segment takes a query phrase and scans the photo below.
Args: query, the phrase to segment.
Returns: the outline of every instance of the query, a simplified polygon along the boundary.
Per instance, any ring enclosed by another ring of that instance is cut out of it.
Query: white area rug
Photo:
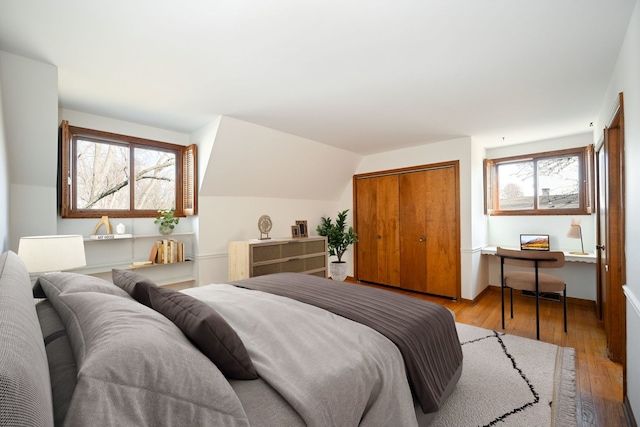
[[[432,425],[438,427],[494,426],[565,427],[577,426],[576,410],[575,363],[575,350],[529,339],[457,323],[458,332],[464,355],[463,373],[455,389],[435,418]]]

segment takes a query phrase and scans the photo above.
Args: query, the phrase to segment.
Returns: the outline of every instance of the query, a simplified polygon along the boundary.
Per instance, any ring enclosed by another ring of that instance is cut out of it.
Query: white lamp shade
[[[49,272],[66,270],[81,267],[86,265],[83,237],[80,235],[52,235],[50,236],[34,236],[24,237],[20,239],[18,254],[25,264],[28,272]]]

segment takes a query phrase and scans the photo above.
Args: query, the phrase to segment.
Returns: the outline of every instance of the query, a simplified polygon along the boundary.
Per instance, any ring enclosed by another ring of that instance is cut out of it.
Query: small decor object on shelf
[[[299,238],[301,237],[300,228],[298,225],[293,225],[292,224],[291,229],[292,238]]]
[[[296,220],[296,225],[298,226],[300,235],[299,237],[304,238],[308,237],[308,230],[307,221],[305,220]]]
[[[346,220],[348,209],[338,213],[336,221],[334,224],[331,218],[321,217],[321,224],[317,228],[318,235],[327,237],[327,240],[330,256],[337,256],[338,261],[332,261],[330,265],[330,271],[332,280],[344,281],[347,275],[346,262],[342,261],[342,256],[347,249],[349,245],[358,242],[357,235],[351,226],[346,231]]]
[[[106,234],[90,235],[89,238],[93,240],[105,240],[126,239],[131,238],[134,236],[133,235],[129,233],[127,234]]]
[[[95,227],[93,233],[89,237],[90,239],[95,240],[108,240],[117,239],[130,238],[133,236],[130,234],[125,234],[123,229],[121,234],[119,230],[117,234],[113,234],[112,226],[110,224],[108,216],[102,216],[101,220],[98,223]],[[104,225],[106,234],[98,234],[99,228]],[[117,228],[118,230],[118,227],[123,224],[119,224]]]
[[[271,231],[272,227],[272,223],[271,218],[267,215],[263,215],[259,218],[258,223],[258,228],[260,232],[260,235],[259,240],[266,240],[270,239],[269,235],[267,234]]]
[[[125,234],[126,228],[124,224],[123,223],[119,223],[116,227],[116,233],[119,235]]]
[[[172,233],[175,227],[179,222],[180,218],[174,216],[175,211],[172,207],[172,209],[162,210],[158,210],[158,215],[153,223],[157,224],[160,223],[159,232],[164,235],[168,235]]]
[[[93,235],[98,235],[98,231],[103,224],[105,227],[106,234],[110,235],[113,234],[112,227],[109,221],[109,220],[108,216],[102,216],[101,219],[94,228]]]

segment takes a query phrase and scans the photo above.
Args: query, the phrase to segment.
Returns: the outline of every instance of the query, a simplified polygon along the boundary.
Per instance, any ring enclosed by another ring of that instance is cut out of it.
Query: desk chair
[[[563,252],[512,250],[505,249],[498,247],[496,253],[501,259],[501,280],[502,302],[502,328],[505,329],[504,300],[504,289],[509,287],[511,302],[511,318],[513,318],[513,289],[530,291],[535,293],[536,303],[536,334],[538,341],[540,336],[539,317],[539,301],[540,293],[563,292],[564,316],[564,331],[567,332],[567,312],[566,285],[563,279],[547,274],[539,273],[539,268],[561,268],[564,264],[565,260]],[[535,271],[504,271],[504,264],[532,268]]]

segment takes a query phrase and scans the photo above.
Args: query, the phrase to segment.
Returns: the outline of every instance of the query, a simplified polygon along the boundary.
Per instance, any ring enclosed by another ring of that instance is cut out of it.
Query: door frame
[[[626,281],[625,237],[624,132],[624,111],[623,96],[621,92],[615,101],[606,126],[595,150],[596,184],[596,255],[596,273],[598,313],[603,321],[607,338],[607,352],[610,359],[623,365],[623,388],[626,396],[626,302],[622,288]],[[601,171],[599,161],[601,149],[605,155],[606,171]],[[606,173],[607,184],[603,189],[600,174]],[[603,200],[605,204],[603,213],[601,204]],[[604,301],[603,295],[609,297],[608,301]],[[600,219],[604,216],[604,223]]]

